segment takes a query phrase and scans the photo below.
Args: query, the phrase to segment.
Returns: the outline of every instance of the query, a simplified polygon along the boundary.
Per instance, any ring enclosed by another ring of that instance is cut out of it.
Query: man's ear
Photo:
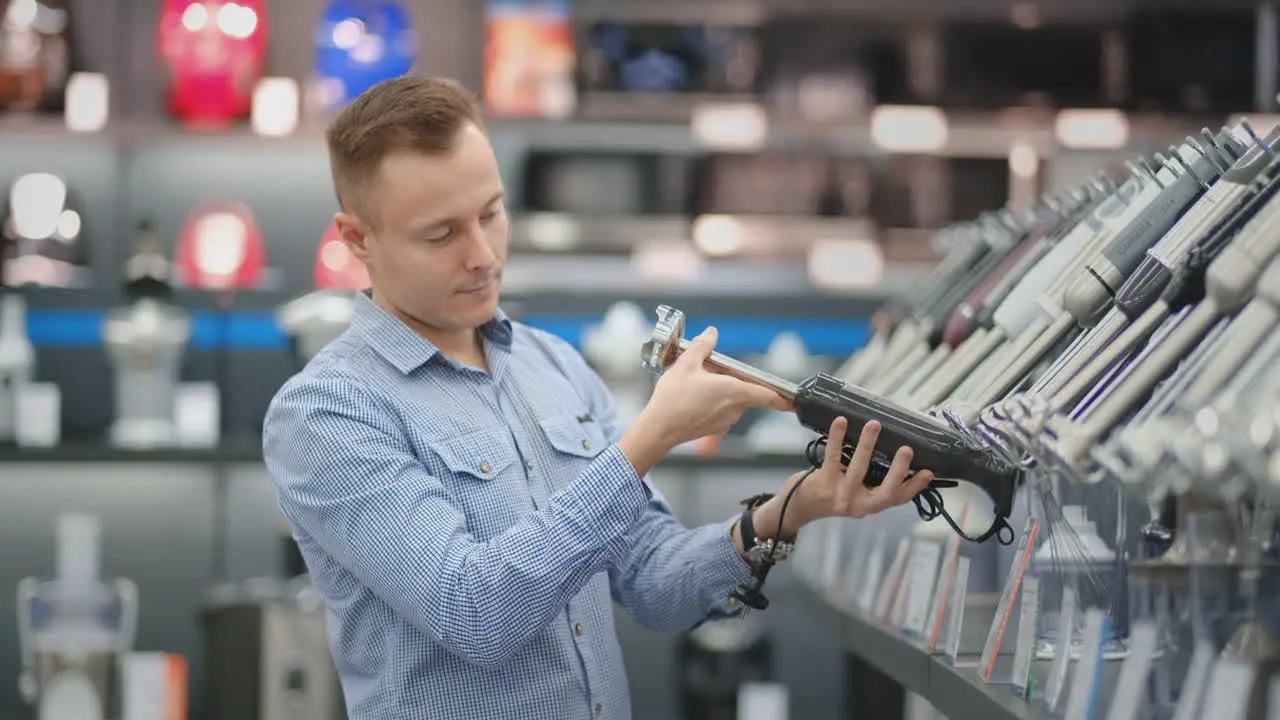
[[[334,217],[334,223],[343,241],[352,253],[362,262],[367,262],[369,253],[368,243],[370,239],[370,235],[367,225],[356,216],[345,212],[337,212]]]

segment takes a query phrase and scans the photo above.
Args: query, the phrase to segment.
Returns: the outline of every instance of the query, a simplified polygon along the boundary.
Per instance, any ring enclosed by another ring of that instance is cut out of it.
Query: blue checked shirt
[[[623,434],[605,385],[572,347],[558,338],[498,315],[481,329],[491,373],[454,362],[361,293],[351,327],[284,385],[270,405],[264,428],[264,458],[313,580],[326,600],[330,641],[352,720],[629,718],[631,701],[612,614],[614,601],[649,629],[677,632],[738,612],[727,596],[750,575],[729,536],[732,520],[692,530],[680,525],[655,487],[640,477],[615,443]]]

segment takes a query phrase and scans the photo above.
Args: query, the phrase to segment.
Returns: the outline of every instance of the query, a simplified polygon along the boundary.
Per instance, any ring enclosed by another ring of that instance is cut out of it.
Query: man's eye
[[[448,240],[452,233],[452,231],[448,229],[442,229],[425,234],[423,238],[426,242],[437,243]]]

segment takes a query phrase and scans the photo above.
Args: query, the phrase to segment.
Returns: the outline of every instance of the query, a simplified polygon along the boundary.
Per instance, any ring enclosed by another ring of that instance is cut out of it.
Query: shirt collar
[[[400,319],[375,303],[368,289],[357,293],[351,330],[400,371],[407,374],[420,367],[442,353],[435,345],[412,329]],[[491,319],[478,328],[484,340],[509,350],[513,340],[512,322],[500,307]]]

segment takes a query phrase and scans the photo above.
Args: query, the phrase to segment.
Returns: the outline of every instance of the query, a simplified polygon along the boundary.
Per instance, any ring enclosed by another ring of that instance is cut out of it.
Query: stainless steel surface
[[[658,318],[652,338],[643,346],[641,354],[645,367],[656,374],[664,373],[688,348],[691,342],[683,337],[686,321],[682,312],[667,306],[660,306],[657,310]],[[797,392],[797,385],[718,352],[712,352],[705,364],[709,368],[724,374],[771,389],[789,399],[794,399]]]

